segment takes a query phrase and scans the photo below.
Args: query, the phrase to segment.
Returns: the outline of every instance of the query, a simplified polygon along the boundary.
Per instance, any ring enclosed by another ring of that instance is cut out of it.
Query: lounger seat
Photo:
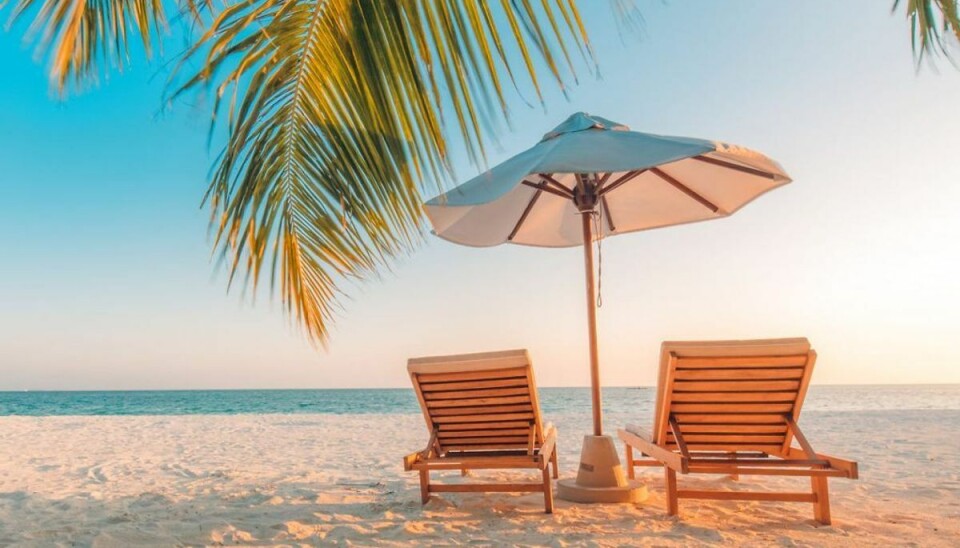
[[[816,453],[797,423],[816,359],[816,353],[805,338],[769,340],[730,341],[665,342],[662,346],[654,424],[650,433],[632,424],[618,431],[619,436],[626,446],[626,462],[629,477],[634,478],[636,466],[663,466],[665,473],[667,514],[677,515],[679,498],[731,500],[780,501],[813,503],[815,521],[828,525],[831,521],[827,477],[858,478],[856,462]],[[677,474],[728,474],[737,479],[741,475],[769,475],[810,477],[812,492],[756,492],[691,490],[677,489]],[[649,458],[634,459],[634,450]]]
[[[422,503],[427,503],[431,493],[448,492],[543,492],[545,512],[553,513],[552,477],[557,478],[556,431],[552,425],[543,426],[531,362],[526,350],[505,351],[411,359],[408,363],[408,370],[427,425],[429,440],[424,449],[404,457],[404,470],[418,470],[420,477]],[[529,469],[541,472],[537,481],[517,483],[487,483],[435,484],[430,482],[431,471],[458,470],[464,474],[472,469]]]

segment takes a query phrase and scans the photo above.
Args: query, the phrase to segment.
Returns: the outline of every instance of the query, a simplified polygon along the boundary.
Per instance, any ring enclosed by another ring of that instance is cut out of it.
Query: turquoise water
[[[172,415],[237,414],[412,414],[420,412],[412,389],[312,389],[308,390],[203,390],[181,391],[87,391],[65,392],[0,392],[0,416],[13,415],[40,416],[67,415]],[[960,409],[960,385],[889,385],[845,386],[811,386],[805,406],[805,410],[828,411],[931,409]],[[545,414],[588,411],[590,407],[590,397],[588,388],[541,388],[540,393],[541,405]],[[655,393],[652,387],[634,388],[607,388],[603,390],[604,411],[626,413],[652,409]]]

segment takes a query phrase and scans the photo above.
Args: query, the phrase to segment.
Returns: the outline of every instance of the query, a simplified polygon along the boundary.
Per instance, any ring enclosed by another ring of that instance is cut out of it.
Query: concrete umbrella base
[[[557,497],[564,500],[581,503],[639,503],[645,501],[648,495],[646,486],[636,481],[626,479],[612,437],[588,435],[584,437],[579,468],[577,478],[560,480],[557,484]]]

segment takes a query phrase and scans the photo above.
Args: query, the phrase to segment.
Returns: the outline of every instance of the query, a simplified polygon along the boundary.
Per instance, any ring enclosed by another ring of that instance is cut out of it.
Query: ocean
[[[151,391],[36,391],[0,392],[0,416],[149,415],[270,414],[416,414],[420,412],[412,389],[291,389],[287,390],[193,390]],[[810,387],[804,410],[811,411],[913,410],[960,410],[960,385],[815,385]],[[651,387],[615,387],[603,389],[603,405],[605,413],[627,413],[652,410],[656,390]],[[590,394],[587,388],[546,388],[539,391],[543,414],[575,412],[590,409]]]

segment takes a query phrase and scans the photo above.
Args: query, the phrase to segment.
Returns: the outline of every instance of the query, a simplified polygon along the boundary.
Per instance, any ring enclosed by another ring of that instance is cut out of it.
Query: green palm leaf
[[[256,287],[265,263],[289,310],[316,341],[325,341],[343,280],[363,278],[389,265],[390,258],[412,247],[422,236],[421,188],[424,181],[441,182],[449,172],[445,127],[460,134],[476,160],[482,155],[485,131],[505,117],[504,82],[523,72],[539,96],[541,70],[562,85],[564,72],[572,72],[568,43],[585,46],[578,13],[569,1],[502,1],[496,12],[484,0],[374,1],[330,0],[245,0],[222,10],[184,60],[202,68],[188,75],[176,94],[208,89],[214,94],[214,113],[228,125],[229,141],[218,161],[206,199],[214,214],[218,249],[230,262],[231,282],[240,271]]]
[[[316,341],[325,342],[344,281],[366,277],[389,265],[391,258],[415,245],[422,237],[421,188],[426,180],[438,185],[450,174],[446,136],[459,135],[475,163],[483,157],[484,136],[507,117],[506,87],[530,86],[539,99],[544,76],[563,87],[573,73],[574,51],[588,61],[593,59],[574,0],[393,0],[244,0],[216,8],[207,0],[182,0],[164,5],[163,0],[14,0],[13,20],[34,14],[29,35],[37,38],[39,49],[49,52],[52,79],[59,92],[97,77],[110,62],[122,69],[137,38],[148,56],[176,13],[207,27],[197,42],[184,56],[177,72],[183,79],[173,95],[212,90],[214,121],[228,128],[227,144],[217,161],[205,200],[212,212],[218,250],[229,263],[231,284],[240,273],[255,289],[265,271],[278,286],[285,305]]]

